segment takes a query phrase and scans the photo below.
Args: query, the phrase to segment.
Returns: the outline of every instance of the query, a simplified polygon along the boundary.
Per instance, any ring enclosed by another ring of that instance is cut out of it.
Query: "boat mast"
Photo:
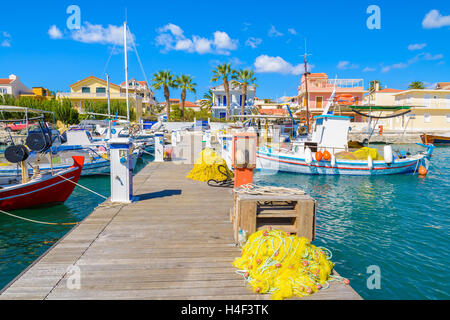
[[[127,55],[127,23],[125,20],[124,25],[124,51],[125,69],[125,73],[126,93],[126,98],[127,114],[127,118],[128,122],[130,120],[129,103],[129,93],[128,78],[128,74]]]
[[[110,99],[110,91],[109,76],[110,75],[106,74],[107,84],[107,92],[108,110],[108,138],[110,141],[111,137],[111,116]]]
[[[305,45],[304,64],[304,69],[305,87],[306,105],[306,112],[307,130],[308,135],[310,131],[310,125],[309,116],[310,118],[309,111],[309,101],[308,84],[307,77],[308,73],[307,68],[307,62],[306,43],[306,39],[305,41]]]

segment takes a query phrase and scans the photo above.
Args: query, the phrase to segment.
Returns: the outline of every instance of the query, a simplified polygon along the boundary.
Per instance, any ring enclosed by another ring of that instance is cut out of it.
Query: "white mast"
[[[125,68],[125,72],[126,92],[126,98],[127,114],[127,118],[128,122],[130,120],[129,107],[129,94],[128,79],[128,75],[127,56],[127,23],[125,20],[124,25],[124,50]]]
[[[110,100],[110,89],[109,80],[109,76],[110,75],[106,74],[107,84],[107,90],[108,108],[108,139],[111,139],[111,117]]]

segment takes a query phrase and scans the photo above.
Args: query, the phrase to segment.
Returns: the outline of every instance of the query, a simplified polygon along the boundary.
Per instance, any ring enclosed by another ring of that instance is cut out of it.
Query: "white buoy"
[[[332,153],[331,158],[331,166],[334,167],[336,166],[336,158],[334,153]]]
[[[372,169],[373,167],[373,162],[371,157],[369,154],[368,159],[368,165],[369,169]]]
[[[305,161],[307,164],[311,164],[313,160],[312,155],[312,153],[309,147],[306,147],[305,152]]]
[[[391,145],[385,145],[384,148],[384,159],[387,164],[389,164],[393,162],[393,154]]]

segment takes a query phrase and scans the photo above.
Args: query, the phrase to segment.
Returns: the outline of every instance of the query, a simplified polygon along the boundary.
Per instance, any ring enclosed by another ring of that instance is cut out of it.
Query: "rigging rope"
[[[77,183],[59,174],[54,174],[80,187],[97,195],[105,199],[109,199],[103,195],[100,194],[92,190]]]

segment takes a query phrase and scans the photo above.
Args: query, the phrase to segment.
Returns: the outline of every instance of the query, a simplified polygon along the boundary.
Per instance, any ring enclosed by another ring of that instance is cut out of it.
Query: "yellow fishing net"
[[[384,158],[379,154],[377,149],[375,148],[364,147],[357,150],[358,151],[350,152],[343,151],[335,154],[337,159],[354,160],[367,160],[369,155],[371,156],[372,160],[384,160]]]
[[[219,166],[223,166],[222,171],[227,172],[229,176],[233,177],[233,173],[229,170],[225,160],[216,152],[212,149],[206,148],[200,152],[199,156],[195,162],[193,168],[186,177],[195,180],[199,181],[206,182],[212,179],[218,181],[223,181],[227,179],[225,175],[219,171]]]
[[[266,230],[252,233],[242,250],[242,256],[233,262],[233,266],[239,269],[237,272],[242,275],[256,293],[272,293],[272,299],[278,300],[291,297],[295,295],[300,297],[310,295],[322,289],[326,289],[331,281],[339,281],[348,284],[348,280],[331,274],[334,265],[331,261],[331,253],[327,248],[313,246],[306,238],[288,234],[278,230]]]

